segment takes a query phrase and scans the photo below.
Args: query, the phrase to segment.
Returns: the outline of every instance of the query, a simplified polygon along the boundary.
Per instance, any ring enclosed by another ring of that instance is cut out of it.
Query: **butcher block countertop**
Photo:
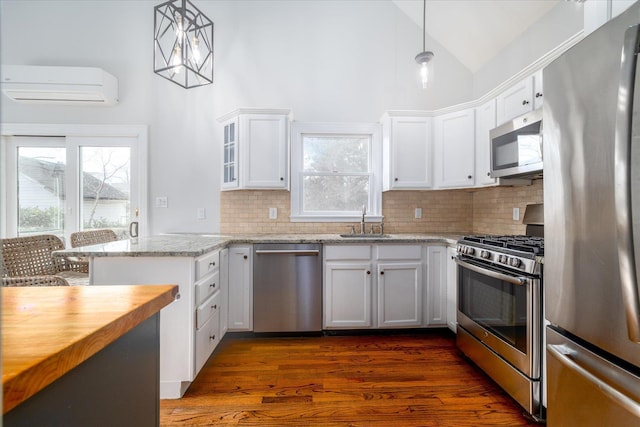
[[[176,296],[179,288],[175,285],[94,286],[2,287],[2,312],[1,316],[2,348],[3,412],[4,414],[35,394],[128,332],[172,302]]]

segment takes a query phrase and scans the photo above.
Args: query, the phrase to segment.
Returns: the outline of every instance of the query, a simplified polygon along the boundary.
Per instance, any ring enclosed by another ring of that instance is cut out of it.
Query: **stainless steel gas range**
[[[543,318],[542,301],[542,271],[544,248],[543,237],[523,236],[506,236],[472,235],[458,241],[458,278],[457,345],[462,352],[484,371],[536,419],[544,418],[541,402],[542,384],[542,350],[541,335]]]

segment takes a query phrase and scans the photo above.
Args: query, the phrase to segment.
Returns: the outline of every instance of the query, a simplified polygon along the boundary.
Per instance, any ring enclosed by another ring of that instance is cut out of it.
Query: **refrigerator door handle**
[[[547,352],[568,369],[575,372],[592,383],[620,407],[624,408],[635,416],[640,417],[640,404],[638,400],[637,390],[634,396],[629,396],[628,393],[638,387],[634,384],[629,384],[626,388],[624,382],[624,378],[609,370],[607,365],[598,360],[593,360],[588,354],[579,351],[566,344],[556,344],[558,345],[547,344]],[[627,390],[620,390],[606,381],[614,379],[621,382],[616,384]]]
[[[634,251],[634,241],[640,243],[640,200],[638,200],[640,188],[640,75],[636,71],[640,24],[627,29],[622,52],[615,134],[615,157],[614,180],[615,204],[621,290],[626,318],[628,338],[634,342],[640,342],[640,300],[638,287],[637,272],[640,268],[640,246]],[[634,87],[639,89],[634,92]]]

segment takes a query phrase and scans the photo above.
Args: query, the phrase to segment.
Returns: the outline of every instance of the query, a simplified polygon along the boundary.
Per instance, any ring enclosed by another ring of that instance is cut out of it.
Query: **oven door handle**
[[[462,260],[457,256],[454,261],[459,265],[472,271],[494,278],[508,282],[513,284],[522,286],[527,284],[527,278],[523,277],[517,277],[511,276],[501,273],[483,268],[467,262]]]

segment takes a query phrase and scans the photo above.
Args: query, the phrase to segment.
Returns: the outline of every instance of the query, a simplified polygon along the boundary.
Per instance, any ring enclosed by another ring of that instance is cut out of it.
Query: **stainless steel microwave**
[[[491,177],[497,178],[535,176],[542,175],[543,167],[542,144],[542,109],[537,109],[514,119],[490,131],[490,145]]]

